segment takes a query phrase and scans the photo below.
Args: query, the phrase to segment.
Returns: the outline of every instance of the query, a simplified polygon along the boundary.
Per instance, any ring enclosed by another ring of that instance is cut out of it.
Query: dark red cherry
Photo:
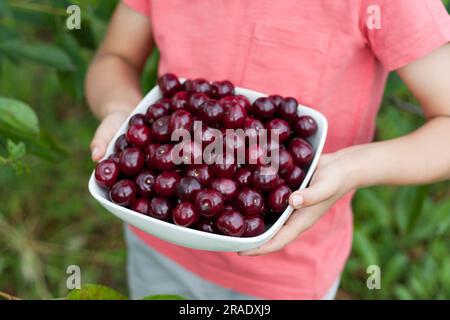
[[[185,227],[189,227],[195,224],[198,220],[200,216],[194,209],[194,205],[192,203],[188,202],[180,202],[175,208],[172,213],[173,220],[177,225]]]
[[[257,142],[257,138],[260,134],[260,130],[264,129],[264,125],[263,124],[260,120],[253,118],[247,117],[244,123],[244,129],[247,137],[249,137],[250,141],[252,141]]]
[[[148,215],[150,206],[150,200],[142,198],[141,198],[134,200],[130,207],[130,209],[136,212],[146,215]]]
[[[178,197],[184,200],[193,201],[195,200],[195,197],[200,190],[202,190],[202,186],[199,181],[195,178],[190,176],[186,176],[182,178],[181,178],[177,186],[177,193]]]
[[[236,196],[238,189],[236,182],[230,179],[223,178],[220,178],[213,180],[211,184],[211,189],[215,190],[222,194],[223,197],[225,201],[232,201]]]
[[[173,97],[171,101],[171,111],[183,110],[187,110],[188,109],[189,101],[189,93],[185,91],[179,91],[181,92],[177,92]]]
[[[318,128],[317,123],[312,117],[308,116],[301,116],[296,120],[295,125],[295,130],[298,135],[305,138],[309,137],[313,135],[317,132]]]
[[[137,188],[138,193],[141,197],[146,198],[148,198],[154,195],[154,191],[155,177],[153,173],[149,171],[146,171],[142,172],[136,177],[135,181]]]
[[[157,169],[162,171],[166,171],[175,169],[176,166],[173,160],[172,156],[172,152],[173,146],[169,144],[159,146],[156,150],[155,153],[151,162],[153,166]]]
[[[115,143],[115,152],[118,153],[119,153],[126,149],[130,147],[130,145],[127,140],[125,134],[121,134],[117,139]]]
[[[276,110],[275,106],[269,98],[263,97],[262,98],[258,98],[253,104],[251,110],[254,116],[255,116],[260,119],[264,120],[268,120],[272,118],[275,114]]]
[[[129,121],[129,125],[130,127],[136,125],[144,125],[145,123],[145,115],[141,114],[136,114],[132,116]]]
[[[146,113],[145,118],[146,125],[150,126],[157,120],[162,117],[167,116],[168,116],[170,111],[168,107],[163,103],[162,102],[158,102],[149,107]]]
[[[205,126],[202,126],[202,136],[201,138],[203,147],[205,147],[209,145],[209,144],[213,142],[221,136],[222,136],[222,132],[220,130],[213,128]]]
[[[109,197],[113,203],[123,206],[129,206],[134,200],[136,196],[137,192],[136,186],[132,181],[128,180],[122,180],[113,185],[109,193]]]
[[[234,85],[230,81],[226,80],[222,81],[216,81],[211,84],[211,93],[214,98],[219,99],[220,99],[226,96],[230,96],[234,95],[234,91],[235,89]]]
[[[288,204],[289,198],[292,192],[290,188],[285,185],[281,185],[277,187],[270,191],[268,198],[268,205],[271,210],[276,213],[282,213],[288,206]]]
[[[120,161],[120,153],[112,153],[108,158],[108,160],[111,160],[117,163],[118,165]]]
[[[240,188],[251,187],[252,170],[248,168],[243,167],[243,168],[238,169],[234,177],[235,180]]]
[[[201,217],[197,223],[195,227],[198,230],[210,233],[216,233],[214,222],[212,219],[208,219],[203,217]]]
[[[175,196],[177,192],[177,187],[178,183],[180,180],[180,176],[177,172],[173,171],[165,171],[160,174],[156,179],[154,186],[155,191],[159,196],[168,197]]]
[[[278,177],[275,187],[277,187],[281,185],[285,185],[286,183],[286,182],[283,178],[279,177]]]
[[[201,105],[198,110],[198,114],[201,120],[208,124],[209,125],[216,125],[220,123],[224,115],[224,110],[221,104],[217,100],[213,100],[211,99]]]
[[[265,205],[263,196],[257,191],[253,189],[247,188],[243,188],[238,194],[237,200],[236,202],[239,209],[241,213],[242,213],[246,216],[253,216],[262,214]]]
[[[138,148],[132,147],[122,151],[119,162],[120,170],[122,173],[128,176],[134,176],[138,174],[144,166],[145,162],[145,156]]]
[[[213,178],[211,167],[205,164],[201,164],[203,165],[198,165],[193,167],[186,171],[186,176],[190,176],[195,178],[205,187],[209,186]]]
[[[156,143],[150,143],[144,150],[145,160],[146,166],[151,169],[151,168],[155,167],[153,162],[156,151],[160,146],[160,144]]]
[[[268,191],[275,187],[275,186],[277,182],[278,176],[277,172],[274,167],[273,167],[269,165],[265,166],[261,166],[255,169],[252,176],[252,185],[253,187],[263,191]]]
[[[171,132],[169,126],[170,116],[165,116],[160,118],[153,123],[151,127],[151,135],[153,139],[157,142],[163,143],[167,143],[170,142],[171,138]]]
[[[235,98],[241,106],[245,109],[247,113],[250,113],[251,111],[251,104],[250,100],[246,97],[242,95],[235,95]]]
[[[141,124],[137,124],[130,127],[127,132],[126,135],[127,140],[130,144],[139,148],[143,148],[150,144],[151,140],[151,136],[150,129],[146,126]]]
[[[151,199],[148,214],[152,217],[160,220],[167,221],[171,218],[173,206],[173,204],[169,199],[162,197],[155,197]]]
[[[283,177],[286,182],[287,186],[288,186],[293,190],[298,190],[305,177],[305,173],[300,167],[294,166],[292,170],[287,173],[283,174]]]
[[[280,148],[279,153],[279,162],[278,160],[279,166],[279,171],[281,175],[286,174],[292,170],[294,166],[294,162],[292,157],[290,153],[284,148]]]
[[[288,122],[294,122],[297,118],[298,102],[295,98],[289,97],[283,99],[279,106],[278,111],[279,116],[284,120]]]
[[[104,160],[98,163],[95,170],[95,177],[97,182],[101,187],[105,188],[109,188],[113,186],[116,182],[120,172],[118,163],[113,160],[109,159],[108,160]]]
[[[234,175],[237,169],[237,167],[235,163],[234,162],[232,163],[225,160],[218,162],[213,165],[213,171],[216,177],[225,178],[229,178],[229,179],[233,178]]]
[[[224,204],[224,200],[221,194],[214,190],[202,190],[197,193],[194,204],[195,206],[195,210],[203,216],[208,217],[214,217],[222,211]]]
[[[169,129],[172,133],[175,130],[183,129],[189,131],[191,130],[193,122],[193,119],[191,115],[188,111],[184,110],[178,110],[174,112],[171,114],[169,124]]]
[[[256,216],[252,217],[247,217],[245,218],[246,224],[246,229],[243,235],[243,237],[255,237],[265,232],[265,224],[263,219],[259,216]]]
[[[163,75],[159,78],[157,82],[162,93],[164,97],[168,97],[169,98],[179,91],[181,91],[183,88],[178,78],[174,74],[168,73]]]
[[[286,121],[277,118],[270,121],[266,124],[266,128],[268,131],[268,136],[272,138],[275,134],[276,136],[277,134],[279,143],[282,143],[288,140],[291,134],[291,130],[289,125]]]
[[[216,219],[215,224],[216,227],[219,232],[224,235],[236,237],[241,237],[244,233],[246,229],[246,222],[243,216],[236,210],[232,209],[227,209],[229,210],[224,210],[220,213]]]
[[[186,79],[184,83],[182,84],[184,91],[189,92],[193,91],[192,90],[192,80],[190,79]]]
[[[211,96],[211,87],[210,83],[206,80],[201,78],[193,80],[192,81],[190,93],[203,93],[209,96]]]
[[[222,122],[225,128],[228,129],[234,129],[243,127],[245,123],[247,117],[246,110],[240,105],[236,103],[233,103],[228,105],[224,108],[225,112]]]
[[[188,111],[189,111],[193,114],[197,114],[199,109],[201,105],[208,101],[209,101],[209,97],[205,94],[201,93],[195,93],[191,95],[189,99]]]
[[[272,102],[275,106],[277,110],[280,106],[282,101],[283,101],[283,97],[279,95],[272,95],[268,97]]]
[[[309,165],[313,159],[314,155],[314,152],[312,146],[305,140],[301,138],[295,138],[290,141],[289,145],[288,150],[291,154],[294,160],[295,164],[301,167]]]

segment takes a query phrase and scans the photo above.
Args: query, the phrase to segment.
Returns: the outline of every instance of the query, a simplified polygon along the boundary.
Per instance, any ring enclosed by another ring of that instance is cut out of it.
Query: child
[[[177,246],[155,238],[134,228],[127,228],[129,281],[132,297],[161,293],[181,294],[189,298],[232,299],[330,299],[334,297],[344,265],[351,249],[352,231],[351,199],[356,188],[382,184],[395,185],[424,184],[449,179],[450,172],[450,18],[440,0],[340,0],[256,0],[192,0],[125,0],[117,8],[104,41],[89,71],[87,82],[87,95],[93,111],[102,121],[91,143],[93,161],[103,158],[106,146],[120,125],[142,97],[139,87],[139,74],[155,43],[161,54],[159,73],[172,72],[184,78],[228,79],[238,86],[264,92],[296,97],[302,103],[321,111],[329,119],[329,132],[325,149],[310,187],[292,194],[290,202],[297,210],[274,238],[260,248],[239,254],[200,251]],[[428,121],[423,127],[405,136],[388,141],[372,143],[376,117],[388,73],[395,70],[420,102]]]

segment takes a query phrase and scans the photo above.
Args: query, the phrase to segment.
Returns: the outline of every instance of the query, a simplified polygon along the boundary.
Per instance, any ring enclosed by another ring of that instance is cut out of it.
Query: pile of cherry
[[[291,192],[299,188],[305,176],[305,171],[315,155],[313,149],[306,139],[317,132],[317,123],[312,117],[297,115],[298,103],[294,98],[274,95],[257,99],[253,104],[244,96],[235,94],[234,85],[229,81],[209,82],[203,79],[187,80],[182,84],[174,74],[166,74],[157,79],[163,98],[150,106],[145,114],[136,114],[130,120],[127,132],[115,141],[115,152],[109,158],[98,163],[95,173],[97,183],[108,190],[112,202],[151,217],[202,231],[238,237],[252,237],[264,233],[267,222],[274,221],[286,209]],[[264,128],[278,133],[279,144],[268,147],[279,152],[278,170],[266,171],[262,175],[263,169],[269,169],[270,165],[258,161],[265,152],[258,144],[250,145],[245,141],[247,159],[257,160],[246,164],[187,164],[176,165],[172,160],[171,151],[176,143],[171,141],[171,133],[177,129],[192,130],[193,121],[202,121],[202,148],[213,142],[210,129],[243,129],[248,137]]]

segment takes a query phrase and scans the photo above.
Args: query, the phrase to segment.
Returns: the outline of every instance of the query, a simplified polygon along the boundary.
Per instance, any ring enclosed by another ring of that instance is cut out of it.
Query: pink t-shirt
[[[344,0],[336,1],[314,0],[231,0],[227,1],[215,0],[124,0],[131,7],[152,20],[154,39],[161,53],[159,73],[171,72],[186,78],[203,77],[212,80],[229,79],[237,85],[263,92],[292,96],[325,114],[329,122],[329,131],[325,152],[332,152],[353,145],[372,141],[376,118],[388,72],[406,65],[450,41],[450,18],[440,0]],[[241,257],[234,253],[222,253],[193,250],[171,244],[134,229],[137,235],[155,249],[203,278],[222,286],[253,296],[272,299],[308,299],[321,298],[341,273],[351,249],[352,237],[351,193],[342,199],[318,222],[281,251],[260,257]]]

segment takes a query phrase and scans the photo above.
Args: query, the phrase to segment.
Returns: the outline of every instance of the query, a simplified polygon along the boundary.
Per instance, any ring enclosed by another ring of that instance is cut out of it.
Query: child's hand
[[[93,161],[97,162],[105,155],[106,149],[109,143],[119,128],[126,119],[128,117],[128,113],[123,111],[116,111],[107,115],[102,121],[97,129],[93,139],[90,145],[92,156]]]
[[[328,211],[337,200],[356,187],[356,182],[351,176],[351,166],[348,158],[340,153],[323,155],[320,160],[315,174],[312,180],[309,188],[297,191],[292,194],[290,198],[290,204],[296,209],[278,233],[268,242],[259,248],[239,253],[241,255],[250,256],[254,256],[266,254],[280,250],[285,246],[297,238],[300,234],[308,229]]]

